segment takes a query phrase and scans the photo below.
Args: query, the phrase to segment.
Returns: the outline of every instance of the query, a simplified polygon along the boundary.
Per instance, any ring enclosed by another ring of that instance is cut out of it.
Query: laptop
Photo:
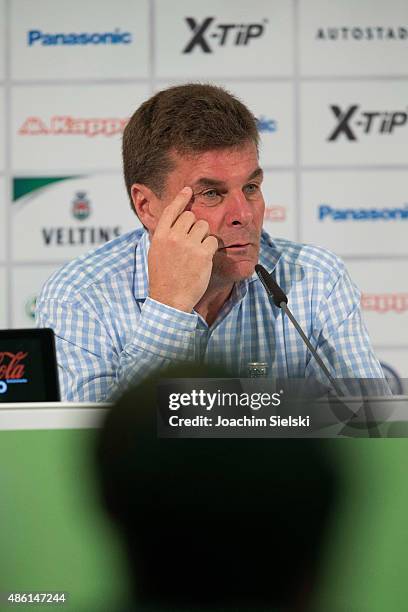
[[[0,330],[0,402],[12,403],[17,402],[43,402],[60,401],[60,396],[54,334],[53,329],[20,329]]]

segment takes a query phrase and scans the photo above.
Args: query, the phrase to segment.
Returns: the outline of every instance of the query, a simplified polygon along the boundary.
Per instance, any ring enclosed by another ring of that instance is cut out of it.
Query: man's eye
[[[212,189],[208,189],[201,192],[195,195],[195,198],[197,202],[204,206],[215,206],[222,202],[224,196],[218,192],[217,189]]]
[[[216,199],[220,194],[214,189],[209,189],[211,190],[204,191],[201,195],[209,199]]]
[[[259,189],[259,185],[255,184],[249,184],[244,187],[244,192],[248,195],[252,195],[256,193]]]

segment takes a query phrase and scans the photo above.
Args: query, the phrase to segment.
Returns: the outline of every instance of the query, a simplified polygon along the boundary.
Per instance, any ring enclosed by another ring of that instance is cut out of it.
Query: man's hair
[[[205,151],[235,147],[251,141],[258,147],[259,140],[256,119],[246,106],[235,97],[221,87],[207,84],[185,84],[160,91],[141,105],[132,116],[124,130],[123,139],[123,155],[124,177],[128,193],[131,200],[131,186],[135,183],[146,184],[160,197],[165,187],[167,177],[169,172],[174,169],[174,162],[171,157],[171,151],[184,155],[204,153]]]

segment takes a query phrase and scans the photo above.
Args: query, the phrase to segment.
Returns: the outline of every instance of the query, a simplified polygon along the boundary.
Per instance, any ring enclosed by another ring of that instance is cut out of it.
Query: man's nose
[[[227,204],[226,220],[228,225],[239,225],[246,226],[253,220],[253,211],[252,204],[248,201],[243,192],[238,193],[230,194]]]

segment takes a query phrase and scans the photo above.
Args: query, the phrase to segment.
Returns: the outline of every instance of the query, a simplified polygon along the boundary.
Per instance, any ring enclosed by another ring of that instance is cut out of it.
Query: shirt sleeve
[[[343,265],[336,281],[329,284],[320,304],[314,326],[313,334],[318,352],[333,377],[339,379],[384,379],[384,374],[380,364],[375,356],[366,327],[362,319],[360,307],[360,292],[351,279]],[[306,369],[315,376],[321,379],[322,375],[315,360],[311,358]],[[382,384],[382,391],[387,393],[390,391],[384,380]]]
[[[129,384],[136,384],[153,372],[165,367],[172,362],[194,360],[197,314],[182,312],[147,297],[142,307],[140,317],[131,341],[121,348],[112,333],[112,328],[107,326],[96,314],[79,302],[66,302],[56,299],[47,299],[37,304],[37,327],[51,327],[55,333],[61,393],[62,399],[66,401],[105,401],[124,391]]]

